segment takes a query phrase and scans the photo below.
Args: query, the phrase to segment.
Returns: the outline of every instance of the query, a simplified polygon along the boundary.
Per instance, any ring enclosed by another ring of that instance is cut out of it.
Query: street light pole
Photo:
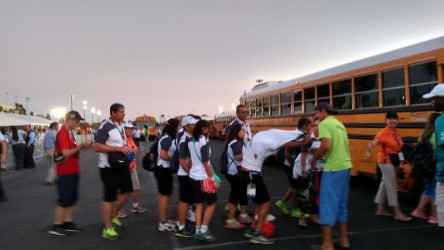
[[[91,124],[91,128],[93,124],[93,116],[95,112],[96,111],[94,106],[92,106],[91,111],[92,117]]]
[[[30,99],[29,97],[26,97],[26,103],[27,105],[26,114],[29,115],[28,103]]]
[[[83,118],[86,119],[86,113],[87,105],[87,101],[83,101],[84,116]]]
[[[98,120],[98,124],[100,125],[100,120],[101,110],[99,109],[98,108],[97,113],[96,111],[98,118],[97,116]]]

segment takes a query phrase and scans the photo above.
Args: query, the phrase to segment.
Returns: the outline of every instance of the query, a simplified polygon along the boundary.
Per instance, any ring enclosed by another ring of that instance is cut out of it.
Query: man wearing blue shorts
[[[349,192],[349,183],[351,168],[351,161],[348,138],[344,125],[332,115],[338,112],[331,107],[330,103],[322,102],[315,107],[316,116],[322,121],[319,125],[319,139],[322,141],[320,147],[314,156],[311,162],[311,168],[315,169],[316,161],[322,158],[325,160],[325,165],[324,172],[320,187],[320,203],[319,207],[320,223],[322,225],[323,239],[321,250],[327,250],[334,249],[332,234],[333,227],[337,224],[339,228],[339,245],[344,248],[350,248],[350,243],[348,237],[347,225],[348,217],[348,212],[347,208]]]

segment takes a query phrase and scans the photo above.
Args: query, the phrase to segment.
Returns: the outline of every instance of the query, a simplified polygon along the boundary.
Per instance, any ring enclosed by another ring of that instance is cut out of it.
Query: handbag
[[[58,155],[56,154],[56,150],[54,150],[54,153],[53,162],[57,164],[60,164],[66,161],[66,157],[62,154]]]
[[[125,168],[129,167],[130,162],[131,162],[125,154],[121,152],[118,151],[108,152],[108,161],[111,167],[114,168]]]

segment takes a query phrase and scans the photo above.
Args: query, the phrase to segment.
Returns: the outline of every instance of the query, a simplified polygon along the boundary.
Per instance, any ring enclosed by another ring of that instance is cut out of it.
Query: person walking
[[[444,227],[444,115],[442,114],[435,120],[435,140],[436,144],[435,151],[435,157],[437,161],[435,180],[437,184],[436,185],[436,197],[435,202],[437,211],[438,223],[438,227]],[[444,112],[444,83],[439,83],[434,87],[430,93],[423,95],[423,99],[432,99],[433,107],[436,112]]]
[[[347,223],[348,219],[348,212],[347,208],[349,195],[349,182],[352,165],[351,161],[348,137],[344,125],[333,116],[339,112],[332,108],[330,104],[325,102],[320,102],[315,108],[316,115],[321,121],[319,125],[319,140],[321,140],[321,144],[311,160],[310,165],[311,169],[315,169],[317,161],[321,159],[325,160],[325,165],[320,187],[320,203],[319,207],[320,223],[322,227],[323,238],[321,248],[323,250],[327,250],[334,249],[332,234],[333,227],[338,224],[339,230],[339,245],[344,248],[349,248],[350,246],[348,235]]]
[[[128,167],[122,167],[112,166],[109,161],[109,153],[118,152],[129,155],[131,150],[126,143],[126,137],[123,125],[125,114],[125,107],[119,103],[115,103],[110,106],[110,118],[103,121],[98,130],[94,145],[94,150],[99,153],[99,164],[100,175],[104,188],[104,196],[101,205],[101,209],[104,226],[102,233],[102,237],[109,240],[116,240],[120,238],[120,234],[116,230],[123,230],[125,226],[119,219],[118,212],[126,202],[130,193],[133,191],[131,177]]]
[[[34,131],[32,129],[30,125],[28,125],[24,127],[25,132],[26,130],[27,135],[25,139],[26,144],[24,160],[24,168],[35,168],[35,163],[33,155],[34,155],[34,145],[36,137],[36,135]]]
[[[179,121],[173,118],[168,120],[162,131],[162,135],[158,142],[158,156],[157,165],[154,171],[157,182],[158,192],[159,192],[158,205],[158,216],[159,220],[158,227],[158,231],[172,231],[175,229],[175,225],[168,220],[168,205],[173,187],[173,173],[170,165],[173,156],[177,148],[176,143],[176,138],[179,128]]]
[[[3,134],[4,133],[0,133],[0,162],[2,165],[6,163],[7,157],[7,150],[6,139]],[[4,190],[1,178],[0,179],[0,202],[6,201],[7,199],[6,194]]]
[[[436,207],[435,203],[436,189],[435,172],[430,173],[422,175],[423,183],[423,191],[420,197],[419,203],[416,208],[412,211],[410,215],[422,219],[428,219],[428,223],[434,224],[438,223]],[[436,150],[435,127],[435,120],[441,115],[438,113],[433,113],[429,115],[427,122],[425,130],[423,131],[418,139],[418,144],[423,143],[429,143],[433,149],[434,153]],[[428,205],[430,208],[430,214],[428,218],[425,210]],[[430,162],[434,165],[434,169],[436,169],[436,161]]]
[[[130,195],[132,202],[131,213],[142,213],[146,212],[147,208],[140,203],[140,183],[137,171],[136,156],[138,151],[138,147],[132,137],[133,135],[133,131],[135,128],[133,124],[129,122],[125,122],[123,126],[125,130],[126,140],[128,146],[134,154],[134,159],[130,162],[129,167],[132,182],[133,190]],[[128,216],[124,208],[121,208],[118,213],[118,218],[124,218]]]
[[[13,151],[15,159],[15,169],[16,171],[20,171],[24,166],[25,149],[26,147],[25,138],[27,134],[24,130],[19,129],[18,130],[16,126],[12,126],[11,129],[12,131],[9,136]]]
[[[46,185],[52,185],[56,179],[56,174],[54,160],[54,151],[56,139],[57,131],[58,133],[59,126],[57,122],[52,122],[49,127],[49,131],[46,134],[43,140],[43,147],[46,155],[50,163],[45,181]]]
[[[380,147],[377,157],[378,166],[382,173],[381,182],[374,201],[377,205],[375,215],[380,216],[394,216],[394,220],[405,221],[409,221],[413,218],[404,215],[400,209],[397,191],[396,168],[404,159],[398,156],[402,154],[401,150],[404,144],[402,140],[401,135],[397,129],[398,119],[397,113],[393,112],[388,112],[386,115],[386,122],[387,126],[378,133],[373,141],[368,144],[368,150],[370,150],[378,144]],[[393,207],[394,215],[385,209],[386,198],[388,201],[388,206]]]
[[[82,229],[73,222],[74,205],[78,202],[78,194],[80,174],[79,158],[80,150],[83,148],[89,148],[92,146],[87,142],[77,145],[72,131],[78,127],[81,120],[84,120],[77,111],[70,111],[65,116],[65,122],[61,129],[57,134],[56,140],[55,151],[56,155],[63,155],[65,161],[57,164],[56,168],[57,178],[57,184],[58,198],[55,210],[54,220],[53,224],[48,231],[49,234],[60,236],[64,236],[69,233],[82,231]]]

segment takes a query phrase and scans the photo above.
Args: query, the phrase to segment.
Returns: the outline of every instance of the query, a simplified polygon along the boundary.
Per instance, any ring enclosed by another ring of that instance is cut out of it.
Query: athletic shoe
[[[175,230],[175,225],[171,223],[168,221],[164,222],[159,222],[158,229],[160,231],[171,231]]]
[[[234,229],[241,229],[245,227],[245,225],[238,222],[238,221],[234,219],[230,222],[226,221],[224,222],[224,226],[225,228]]]
[[[126,218],[128,215],[124,209],[120,209],[117,216],[120,218]]]
[[[49,234],[60,236],[66,236],[67,234],[64,228],[64,225],[59,225],[55,224],[51,226],[48,231]]]
[[[136,213],[142,213],[146,212],[147,208],[140,204],[138,206],[134,207],[134,206],[131,208],[131,212]]]
[[[209,230],[208,230],[204,233],[196,233],[194,237],[195,239],[195,240],[199,241],[210,242],[214,242],[216,239],[216,237],[211,234]]]
[[[410,215],[417,218],[424,219],[428,219],[427,215],[421,210],[417,209],[416,209],[412,211]]]
[[[281,211],[283,213],[287,215],[289,214],[289,210],[287,205],[281,200],[278,200],[275,204]]]
[[[79,232],[83,231],[83,229],[75,224],[76,223],[69,222],[65,222],[63,225],[64,230],[68,232]]]
[[[189,231],[187,227],[185,227],[181,230],[179,230],[179,228],[176,224],[175,230],[175,234],[177,237],[181,237],[188,238],[193,237],[194,233],[191,231]]]
[[[115,230],[123,230],[125,227],[125,225],[121,222],[117,216],[112,219],[112,224]]]
[[[115,231],[114,227],[109,227],[111,228],[107,228],[103,229],[102,236],[104,238],[110,240],[116,240],[120,238],[119,234]]]
[[[438,218],[435,216],[430,216],[428,219],[428,223],[433,224],[437,224],[438,222]]]
[[[237,219],[239,223],[244,224],[250,224],[255,220],[247,214],[244,218],[242,215],[239,215],[237,218]]]
[[[275,242],[271,240],[266,238],[261,234],[260,235],[252,237],[249,241],[250,243],[261,244],[272,244]]]
[[[253,238],[254,236],[255,229],[254,228],[250,228],[248,229],[244,232],[243,236],[247,238]]]
[[[293,217],[299,218],[301,216],[301,212],[300,209],[292,209],[290,213],[290,216]],[[310,216],[310,214],[305,213],[305,218],[309,218]]]
[[[191,209],[189,209],[187,213],[187,215],[186,219],[191,222],[194,223],[195,221],[195,212]]]

